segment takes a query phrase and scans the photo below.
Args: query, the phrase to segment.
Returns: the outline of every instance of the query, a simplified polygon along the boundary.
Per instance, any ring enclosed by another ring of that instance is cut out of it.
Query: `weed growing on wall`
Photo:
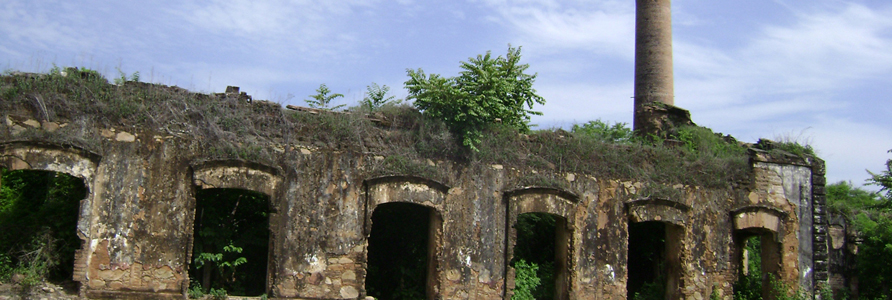
[[[190,147],[190,152],[203,159],[242,159],[275,166],[302,147],[328,149],[393,157],[384,168],[372,172],[392,173],[411,172],[430,161],[448,161],[471,164],[500,164],[511,167],[532,168],[554,175],[569,172],[659,184],[682,184],[722,188],[746,178],[748,158],[737,143],[698,127],[682,128],[677,135],[683,146],[668,146],[651,140],[630,138],[627,125],[594,121],[575,126],[571,132],[553,129],[528,132],[503,118],[501,123],[490,122],[480,128],[475,152],[462,145],[463,137],[445,121],[422,113],[410,106],[390,103],[377,107],[373,122],[363,113],[311,113],[283,110],[280,105],[260,100],[251,103],[221,94],[206,95],[188,92],[184,89],[132,81],[132,77],[121,85],[112,85],[94,71],[70,68],[45,74],[12,74],[0,78],[0,109],[14,118],[24,117],[68,125],[53,132],[40,129],[26,129],[10,139],[31,139],[75,146],[100,153],[107,144],[99,129],[115,128],[140,134],[143,141],[159,137],[181,147]],[[439,180],[447,177],[435,168],[429,172],[422,167],[423,174]],[[526,119],[515,115],[517,124]],[[0,134],[9,135],[9,131],[0,130]]]

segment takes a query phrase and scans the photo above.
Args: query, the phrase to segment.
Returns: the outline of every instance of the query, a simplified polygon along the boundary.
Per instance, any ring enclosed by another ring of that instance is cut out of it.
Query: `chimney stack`
[[[672,34],[670,0],[636,0],[636,28],[634,101],[635,105],[634,129],[648,131],[649,124],[644,124],[649,116],[644,112],[646,104],[659,103],[674,106],[672,46]]]

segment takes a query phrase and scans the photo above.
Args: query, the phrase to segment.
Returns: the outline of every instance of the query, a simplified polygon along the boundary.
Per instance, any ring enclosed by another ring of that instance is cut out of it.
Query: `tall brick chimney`
[[[672,32],[670,4],[671,0],[636,0],[636,30],[634,102],[635,108],[634,127],[637,132],[659,134],[674,125],[665,122],[678,123],[673,121],[679,117],[678,121],[690,123],[690,117],[688,112],[673,106],[674,102],[673,64],[672,53]]]

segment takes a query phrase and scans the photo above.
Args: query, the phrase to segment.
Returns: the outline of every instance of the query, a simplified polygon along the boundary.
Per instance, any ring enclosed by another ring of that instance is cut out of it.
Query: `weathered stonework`
[[[439,181],[410,174],[375,175],[371,170],[380,159],[377,155],[302,147],[283,147],[273,166],[244,161],[216,160],[198,155],[191,139],[127,129],[134,138],[119,138],[124,130],[105,128],[95,131],[115,133],[105,135],[101,154],[18,136],[12,128],[28,125],[14,120],[0,132],[0,168],[56,171],[82,178],[89,191],[81,206],[77,233],[84,243],[77,253],[74,279],[81,284],[82,295],[92,298],[183,298],[188,285],[195,205],[194,190],[204,188],[240,188],[270,195],[270,255],[267,290],[273,298],[312,299],[362,299],[365,295],[368,238],[371,228],[371,215],[377,205],[394,202],[414,203],[431,209],[428,299],[506,299],[512,294],[514,274],[509,265],[516,236],[512,225],[523,212],[543,212],[561,216],[558,250],[565,258],[558,260],[560,299],[626,299],[627,264],[628,223],[655,221],[667,224],[668,249],[673,252],[670,299],[705,299],[714,294],[729,300],[740,262],[738,234],[761,231],[777,240],[777,273],[785,283],[811,292],[815,283],[813,192],[817,163],[800,159],[779,160],[761,151],[752,151],[751,182],[721,189],[679,185],[668,187],[682,196],[676,199],[640,197],[641,183],[576,173],[554,174],[565,189],[518,186],[523,177],[538,170],[443,161],[429,161],[447,177]]]

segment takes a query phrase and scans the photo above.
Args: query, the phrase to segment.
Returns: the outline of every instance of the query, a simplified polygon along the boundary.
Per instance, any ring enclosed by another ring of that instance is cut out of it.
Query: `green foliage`
[[[884,298],[889,299],[892,295],[888,283],[892,281],[892,260],[888,259],[892,256],[892,215],[887,211],[882,213],[876,212],[870,216],[866,213],[862,213],[856,216],[855,221],[856,226],[864,238],[863,242],[858,247],[858,253],[856,257],[856,265],[859,275],[859,291],[862,296],[869,299],[876,298]]]
[[[666,292],[663,279],[659,278],[656,280],[644,283],[640,289],[633,294],[632,300],[660,300],[665,299],[665,294]]]
[[[198,282],[193,278],[192,278],[190,283],[190,287],[187,292],[188,297],[191,299],[199,299],[203,297],[205,295],[204,290],[201,286],[202,285]]]
[[[344,95],[339,93],[332,93],[330,89],[323,82],[316,91],[318,93],[315,95],[310,95],[311,99],[305,99],[306,103],[313,108],[317,108],[327,110],[336,110],[341,108],[345,106],[344,104],[336,106],[329,108],[331,101],[335,99],[340,97],[344,97]]]
[[[881,197],[878,193],[872,192],[859,188],[853,186],[850,182],[842,181],[826,185],[827,205],[834,211],[849,216],[853,216],[863,211],[873,210],[882,203]]]
[[[803,291],[794,289],[784,282],[778,279],[772,274],[768,274],[768,279],[769,283],[772,287],[771,292],[776,300],[809,300],[813,299],[809,294]]]
[[[128,77],[120,68],[116,68],[120,76],[114,79],[114,83],[118,85],[122,85],[128,82],[139,82],[140,80],[140,76],[139,71],[134,71],[128,79]]]
[[[527,263],[525,260],[521,259],[515,262],[513,266],[515,270],[515,288],[513,292],[512,300],[532,300],[536,299],[532,293],[541,285],[541,280],[538,275],[539,266],[535,263]]]
[[[875,173],[868,171],[871,176],[868,180],[868,184],[880,186],[881,188],[880,192],[886,192],[885,197],[887,201],[892,201],[892,159],[886,161],[886,170],[882,171],[879,173]],[[887,205],[886,209],[887,208],[892,209],[892,206]],[[892,149],[887,152],[892,153]]]
[[[227,291],[236,295],[259,295],[265,293],[265,278],[268,253],[269,231],[269,223],[268,219],[269,205],[268,196],[257,192],[234,189],[205,189],[196,191],[196,217],[194,231],[193,263],[189,268],[190,278],[195,278],[209,294],[214,290]]]
[[[484,128],[489,124],[502,123],[526,133],[529,129],[530,115],[540,115],[542,113],[526,109],[533,107],[534,103],[544,104],[545,100],[532,88],[536,76],[523,73],[529,65],[519,63],[521,49],[509,47],[507,55],[493,58],[489,51],[484,55],[479,55],[475,58],[469,58],[468,62],[461,62],[461,71],[458,77],[446,78],[436,74],[425,75],[422,69],[406,71],[410,79],[404,83],[409,92],[408,99],[415,99],[415,106],[426,115],[436,119],[443,120],[451,131],[458,136],[464,146],[475,151],[481,142]]]
[[[390,89],[387,85],[379,86],[375,83],[370,84],[372,85],[367,86],[367,90],[366,95],[360,104],[364,107],[370,112],[374,112],[384,105],[393,102],[395,97],[393,96],[388,97],[386,96]]]
[[[880,193],[869,192],[855,187],[848,183],[842,182],[832,184],[827,187],[827,200],[831,209],[844,215],[853,223],[855,228],[863,239],[862,243],[858,245],[858,251],[856,257],[856,268],[858,273],[860,297],[867,299],[892,298],[892,291],[887,283],[892,282],[892,254],[892,197],[892,160],[887,160],[886,164],[887,170],[877,173],[869,172],[871,177],[867,180],[869,184],[877,185],[881,187]]]
[[[208,295],[212,298],[210,299],[219,300],[224,300],[228,299],[228,294],[226,290],[222,288],[217,289],[212,287],[208,293]]]
[[[206,266],[210,267],[215,266],[221,278],[225,278],[231,281],[235,281],[236,271],[236,267],[246,263],[248,261],[245,257],[237,255],[228,259],[224,259],[224,254],[242,254],[243,248],[234,246],[231,242],[229,245],[223,247],[222,252],[218,253],[201,252],[194,260],[195,265],[198,270]]]
[[[761,257],[761,238],[758,236],[751,236],[745,240],[743,248],[748,255],[748,264],[746,265],[747,273],[744,273],[742,267],[738,272],[738,278],[733,287],[735,300],[762,300],[762,284]]]
[[[512,264],[516,270],[515,281],[516,285],[515,292],[516,299],[552,299],[555,294],[555,252],[557,216],[545,213],[525,213],[518,216],[515,226],[517,239],[514,248],[514,256],[512,260]],[[525,298],[527,294],[531,298]]]
[[[676,139],[684,143],[684,148],[686,151],[710,155],[717,157],[737,157],[745,155],[746,149],[738,144],[732,139],[729,141],[719,134],[713,133],[710,129],[697,126],[683,126],[677,129]]]
[[[581,125],[577,124],[573,125],[571,132],[576,135],[584,135],[591,138],[607,142],[624,144],[631,143],[633,140],[634,135],[632,129],[628,128],[626,123],[617,122],[612,125],[599,119]]]
[[[45,280],[55,281],[68,279],[72,276],[74,253],[82,241],[76,237],[76,230],[79,207],[79,201],[86,197],[86,188],[81,179],[59,173],[40,171],[20,170],[14,171],[4,170],[0,173],[3,183],[0,187],[0,282],[14,274],[24,274],[23,285],[32,285]]]

